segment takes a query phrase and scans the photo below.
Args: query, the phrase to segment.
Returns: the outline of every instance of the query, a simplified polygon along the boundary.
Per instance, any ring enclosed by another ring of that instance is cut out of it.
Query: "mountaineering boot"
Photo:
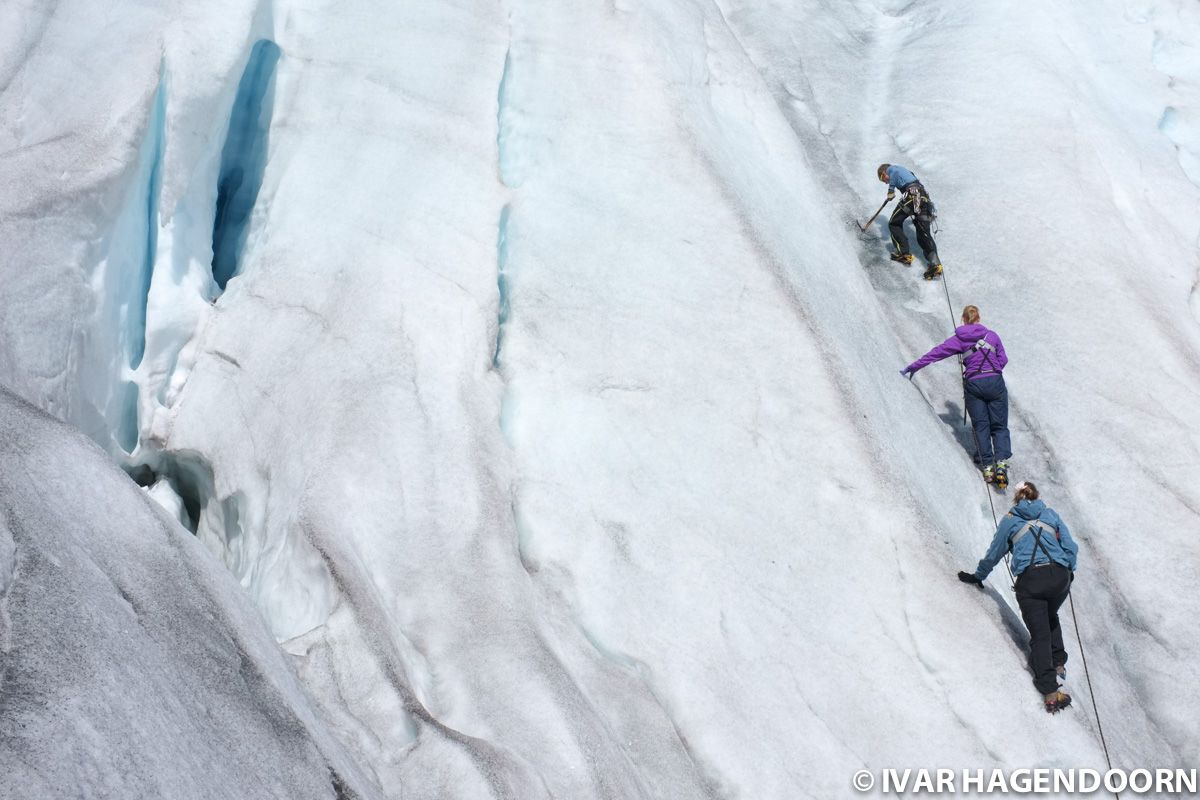
[[[912,263],[914,257],[910,254],[891,253],[890,258],[894,261],[908,265]]]
[[[982,467],[982,474],[986,483],[993,483],[995,479],[995,466],[990,464]]]
[[[1008,465],[1006,461],[999,461],[994,467],[993,473],[995,483],[999,489],[1003,490],[1007,488],[1008,482]]]
[[[933,280],[942,274],[943,268],[941,264],[937,263],[929,266],[925,271],[923,275],[925,280]]]
[[[1070,696],[1060,691],[1056,691],[1044,696],[1044,706],[1046,711],[1053,714],[1066,708],[1070,705],[1072,700]]]

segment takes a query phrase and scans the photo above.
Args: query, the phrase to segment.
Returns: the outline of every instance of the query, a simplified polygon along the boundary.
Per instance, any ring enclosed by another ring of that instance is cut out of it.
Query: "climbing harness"
[[[997,369],[991,358],[991,354],[995,352],[995,348],[990,342],[986,341],[986,333],[984,338],[980,338],[972,347],[972,350],[982,354],[983,358],[990,370],[989,372],[985,373],[982,368],[973,376],[966,376],[964,373],[964,377],[976,377],[986,374],[1001,374],[1001,370]]]
[[[1016,543],[1026,535],[1032,533],[1034,537],[1034,550],[1030,558],[1029,568],[1047,566],[1058,563],[1050,555],[1047,549],[1042,543],[1042,535],[1047,532],[1052,531],[1057,541],[1061,542],[1061,535],[1058,528],[1038,518],[1028,521],[1010,536],[1008,543],[1008,553],[1013,554]],[[1048,561],[1042,563],[1033,563],[1039,549]],[[1013,588],[1015,593],[1016,586],[1014,581]],[[1011,512],[1006,516],[1013,516]]]
[[[914,214],[918,216],[921,216],[922,200],[923,200],[919,186],[914,184],[907,187],[906,192],[909,194]]]
[[[1015,544],[1027,534],[1032,532],[1035,536],[1035,550],[1040,547],[1045,555],[1050,558],[1041,544],[1041,538],[1042,534],[1048,531],[1053,531],[1057,540],[1061,542],[1061,535],[1056,527],[1038,518],[1027,521],[1025,525],[1021,526],[1009,539],[1009,551],[1012,552]],[[1040,529],[1034,533],[1034,528]]]

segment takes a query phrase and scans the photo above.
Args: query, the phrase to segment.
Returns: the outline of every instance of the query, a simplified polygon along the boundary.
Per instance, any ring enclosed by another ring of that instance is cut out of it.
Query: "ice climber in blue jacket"
[[[1023,619],[1030,633],[1030,660],[1036,688],[1043,694],[1045,709],[1052,714],[1070,705],[1072,697],[1061,690],[1058,679],[1065,677],[1066,654],[1057,612],[1068,597],[1076,566],[1078,549],[1062,519],[1042,502],[1033,483],[1026,481],[1017,487],[1013,508],[1000,522],[989,549],[973,573],[959,572],[958,577],[962,582],[980,585],[1006,553],[1011,553],[1011,569],[1016,578],[1015,593]]]
[[[893,260],[910,265],[913,260],[908,240],[903,228],[906,219],[912,216],[918,242],[924,252],[927,268],[923,277],[927,280],[932,280],[943,273],[942,266],[930,228],[935,215],[934,205],[923,185],[911,171],[899,165],[880,164],[876,173],[880,181],[888,184],[888,200],[892,200],[897,190],[902,193],[901,202],[894,210],[889,220],[889,230],[895,250],[890,256]]]

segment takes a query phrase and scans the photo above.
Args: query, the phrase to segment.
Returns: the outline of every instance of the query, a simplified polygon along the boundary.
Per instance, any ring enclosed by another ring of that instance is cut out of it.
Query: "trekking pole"
[[[861,231],[865,233],[873,221],[877,218],[884,208],[891,200],[889,196],[874,214],[868,219],[866,223],[859,225]]]

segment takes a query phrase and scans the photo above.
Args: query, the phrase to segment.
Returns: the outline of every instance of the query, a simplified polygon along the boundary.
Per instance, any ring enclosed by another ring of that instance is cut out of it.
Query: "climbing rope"
[[[1069,591],[1068,599],[1080,654],[1084,669],[1085,678],[1097,725],[1098,732],[1108,769],[1112,770],[1112,763],[1101,721],[1087,663],[1085,650],[1073,603],[1073,596]],[[950,296],[945,268],[943,267],[942,281],[952,328],[954,327],[954,317],[953,306]],[[991,491],[981,473],[981,478],[989,504],[994,526],[998,527],[998,520]],[[1011,554],[1006,553],[1004,559],[1007,570],[1015,590],[1016,577],[1011,568]],[[976,447],[976,461],[980,458],[981,444],[975,426],[971,425]],[[960,369],[965,373],[962,356],[959,356]],[[966,422],[966,400],[964,392],[964,425]],[[1114,792],[1115,797],[1120,800],[1120,793]]]
[[[1097,724],[1098,730],[1108,769],[1112,771],[1112,763],[1100,719],[1087,665],[1086,655],[1082,640],[1073,602],[1073,597],[1069,592],[1068,600],[1084,669],[1085,677]],[[1119,793],[1113,792],[1119,800]]]

